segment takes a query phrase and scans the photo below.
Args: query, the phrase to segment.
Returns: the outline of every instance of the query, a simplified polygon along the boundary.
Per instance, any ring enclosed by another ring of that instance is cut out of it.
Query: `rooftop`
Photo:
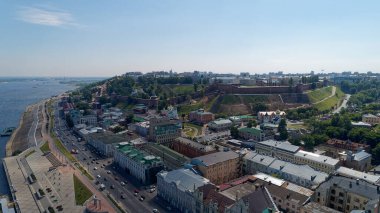
[[[368,153],[363,150],[360,151],[354,154],[354,160],[356,161],[360,161],[367,158],[371,157],[372,155]]]
[[[269,192],[265,187],[261,188],[260,188],[253,192],[241,198],[249,204],[248,212],[253,213],[261,213],[265,211],[267,209],[273,209],[278,210],[276,205],[273,201]]]
[[[209,122],[211,123],[214,123],[216,125],[231,124],[233,122],[231,120],[227,119],[218,119],[213,121]]]
[[[226,152],[218,152],[202,156],[198,157],[192,159],[192,164],[199,165],[209,166],[232,159],[238,158],[239,156],[238,154],[232,151],[228,151]]]
[[[210,145],[205,145],[201,143],[190,140],[186,138],[180,137],[179,138],[175,139],[179,142],[183,144],[186,144],[190,146],[199,150],[201,150],[205,152],[213,151],[215,150],[214,146]]]
[[[110,132],[97,132],[89,134],[89,136],[91,139],[100,141],[105,144],[111,144],[123,142],[127,141],[127,138],[115,134]]]
[[[196,174],[189,169],[187,169],[181,168],[181,169],[170,171],[171,172],[166,171],[162,171],[159,173],[157,175],[162,177],[166,182],[175,184],[179,190],[184,191],[189,191],[193,192],[195,190],[194,189],[209,183],[209,180],[201,176]]]
[[[317,184],[321,183],[326,180],[328,177],[327,173],[317,171],[311,168],[310,166],[306,165],[298,165],[283,161],[279,160],[275,160],[269,167],[276,170],[281,171],[284,173],[290,174],[304,179],[310,180],[314,183]]]
[[[136,148],[132,145],[129,143],[120,143],[114,147],[118,150],[117,151],[122,153],[126,156],[132,159],[136,162],[140,162],[141,164],[148,165],[153,165],[162,162],[160,157],[157,157],[153,155],[149,155],[146,153]]]
[[[338,187],[343,189],[346,191],[356,194],[360,195],[369,199],[372,200],[378,199],[380,195],[380,191],[379,191],[377,186],[375,185],[362,180],[356,180],[349,178],[341,176],[332,176],[329,180],[321,184],[319,188],[323,189],[324,190],[328,190],[332,188],[330,187]]]
[[[245,132],[253,135],[257,135],[257,136],[261,134],[262,131],[260,129],[256,128],[251,128],[245,127],[243,128],[239,128],[240,133],[241,132]]]
[[[252,152],[248,152],[244,157],[245,160],[248,160],[253,162],[258,163],[262,165],[269,166],[272,162],[276,160],[276,159],[272,157],[259,154],[256,153],[256,152],[250,151]]]
[[[332,166],[336,166],[339,162],[339,160],[327,156],[316,154],[314,153],[301,150],[299,150],[296,154],[295,152],[295,157],[298,157],[314,161],[315,162],[317,162],[330,165]]]
[[[335,210],[328,207],[327,207],[315,202],[309,202],[309,203],[303,206],[303,209],[307,210],[307,212],[320,213],[340,213],[340,211]]]
[[[341,166],[336,170],[337,174],[347,177],[364,180],[370,183],[376,184],[380,183],[380,176],[376,175],[374,175],[362,172],[345,167]]]
[[[379,118],[375,115],[371,114],[365,114],[364,113],[363,118]]]
[[[296,153],[300,148],[297,146],[291,144],[290,142],[286,141],[284,142],[272,140],[268,140],[257,143],[259,144],[272,147],[276,147],[278,149],[290,152]]]

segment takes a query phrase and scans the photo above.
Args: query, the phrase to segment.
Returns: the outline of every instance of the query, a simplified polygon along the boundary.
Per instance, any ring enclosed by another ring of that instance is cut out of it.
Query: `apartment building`
[[[189,115],[189,121],[194,122],[200,124],[205,124],[213,120],[214,120],[214,114],[210,112],[205,112],[205,110],[203,109],[198,109],[198,110],[190,112]]]
[[[350,151],[354,153],[356,153],[362,150],[364,150],[368,152],[370,148],[370,146],[366,144],[362,144],[349,141],[345,141],[337,139],[329,139],[327,142],[322,144],[317,147],[317,149],[325,152],[324,155],[335,158],[341,158],[341,154],[339,153],[347,153]]]
[[[366,123],[368,123],[372,125],[375,125],[380,123],[380,116],[378,116],[371,114],[364,114],[362,117],[362,121]]]
[[[252,127],[254,128],[252,128],[244,127],[238,129],[238,133],[241,138],[255,142],[259,142],[272,139],[274,138],[274,134],[271,132],[262,130],[259,128]]]
[[[209,180],[197,174],[193,171],[189,169],[183,169],[174,170],[169,172],[167,171],[162,171],[157,174],[157,195],[161,198],[165,200],[173,206],[180,210],[182,212],[195,212],[193,208],[193,193],[197,188],[210,183]]]
[[[217,131],[217,132],[222,131],[229,130],[233,124],[231,120],[227,119],[219,119],[212,121],[208,123],[208,127],[210,130]]]
[[[217,151],[212,143],[202,142],[203,143],[193,141],[186,138],[180,137],[176,139],[175,140],[175,141],[170,144],[170,148],[188,157],[192,158],[213,153]]]
[[[156,174],[164,168],[164,165],[160,157],[157,157],[144,152],[136,148],[131,144],[127,142],[117,144],[115,147],[114,162],[118,165],[129,174],[137,178],[141,183],[146,184],[151,184],[156,182]]]
[[[380,190],[379,186],[372,184],[362,180],[357,179],[357,180],[345,177],[339,176],[332,176],[329,180],[324,182],[317,188],[315,192],[314,201],[320,204],[339,211],[341,212],[348,213],[352,212],[354,210],[364,210],[367,212],[379,212],[379,204]]]
[[[280,123],[278,122],[282,119],[281,118],[285,117],[286,113],[283,111],[279,111],[279,110],[277,111],[262,111],[258,112],[257,117],[258,121],[260,121],[262,123]]]
[[[241,163],[239,154],[232,151],[227,151],[225,152],[218,152],[198,157],[192,159],[191,164],[195,165],[200,172],[201,172],[202,176],[208,179],[215,184],[220,184],[236,178],[241,174]]]
[[[159,143],[166,143],[174,141],[177,138],[181,136],[181,122],[178,120],[172,120],[166,117],[155,117],[150,119],[149,134],[149,140]]]
[[[92,146],[103,155],[109,157],[113,156],[114,150],[114,146],[119,143],[124,142],[126,142],[129,138],[121,136],[122,135],[117,135],[113,133],[105,131],[100,131],[102,132],[96,132],[87,134],[85,137],[87,141],[87,143],[91,145]]]
[[[294,159],[294,163],[302,165],[307,165],[319,171],[321,171],[327,173],[331,173],[335,171],[340,165],[340,161],[336,159],[326,156],[317,154],[310,152],[300,150],[296,153],[295,154]]]
[[[290,143],[286,141],[284,142],[271,140],[268,140],[257,143],[256,142],[255,148],[256,152],[263,155],[270,156],[277,158],[281,160],[292,162],[294,162],[294,156],[300,148],[297,146],[295,146]]]

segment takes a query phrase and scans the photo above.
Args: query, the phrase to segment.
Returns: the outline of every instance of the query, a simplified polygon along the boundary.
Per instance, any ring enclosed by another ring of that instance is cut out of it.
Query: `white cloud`
[[[70,13],[63,11],[55,10],[50,8],[36,7],[22,7],[18,12],[18,18],[23,21],[29,23],[41,25],[52,26],[76,26],[78,25]]]

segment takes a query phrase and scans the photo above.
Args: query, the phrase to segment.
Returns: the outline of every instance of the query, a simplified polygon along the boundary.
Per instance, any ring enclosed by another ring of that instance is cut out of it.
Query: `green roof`
[[[129,144],[120,144],[116,146],[116,147],[118,151],[122,152],[122,153],[135,161],[142,163],[140,164],[150,165],[156,162],[160,162],[162,158],[151,155],[148,155],[148,154],[140,150],[135,148],[133,145]]]
[[[261,130],[256,128],[252,128],[244,127],[246,128],[241,128],[240,127],[239,132],[245,132],[255,135],[260,135],[261,131]]]
[[[133,119],[135,122],[144,122],[145,121],[144,118],[134,116]]]

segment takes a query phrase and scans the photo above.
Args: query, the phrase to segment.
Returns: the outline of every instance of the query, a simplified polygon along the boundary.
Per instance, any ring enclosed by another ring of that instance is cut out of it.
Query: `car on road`
[[[127,185],[126,184],[126,183],[122,181],[119,183],[123,186]]]
[[[125,195],[123,194],[122,193],[120,197],[122,198],[120,199],[125,199]]]
[[[107,174],[111,174],[111,171],[109,170],[108,169]]]
[[[101,176],[99,175],[96,176],[97,178],[101,178]]]
[[[159,213],[158,209],[153,209],[153,213]]]
[[[113,185],[111,185],[110,188],[113,189],[116,187]]]
[[[137,197],[138,193],[136,192],[135,191],[134,196]]]
[[[153,193],[155,190],[155,188],[153,188],[148,191],[151,193]]]
[[[97,170],[99,168],[95,167],[94,166],[94,170]]]

